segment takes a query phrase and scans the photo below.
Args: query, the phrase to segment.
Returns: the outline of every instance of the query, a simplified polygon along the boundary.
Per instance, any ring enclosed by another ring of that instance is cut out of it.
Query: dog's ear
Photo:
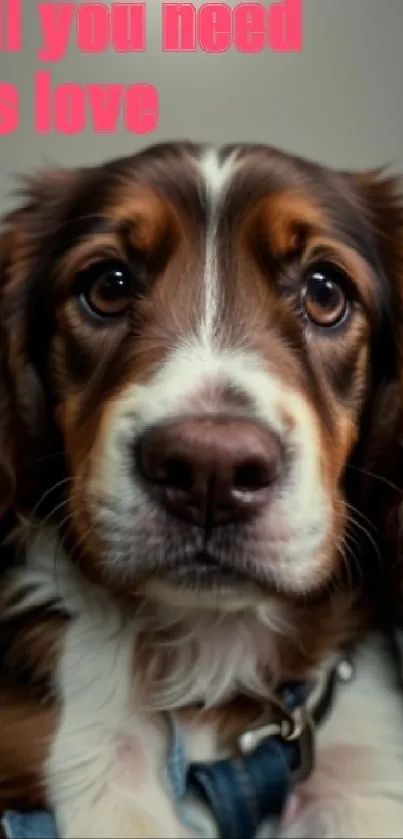
[[[401,177],[385,175],[382,169],[368,172],[360,172],[349,175],[352,179],[365,214],[377,244],[384,268],[388,273],[402,270],[401,260],[403,253],[403,243],[400,237],[403,225],[403,181]]]
[[[23,375],[25,365],[19,370],[21,360],[15,345],[17,335],[20,331],[20,313],[18,313],[19,301],[22,297],[23,275],[26,269],[23,243],[27,209],[12,212],[4,219],[0,236],[0,517],[14,504],[17,482],[17,473],[19,466],[19,455],[23,441],[23,424],[17,405],[17,383],[13,377],[19,378],[19,372]],[[15,311],[11,303],[15,299]]]
[[[384,298],[380,301],[384,306],[384,326],[387,333],[385,337],[393,343],[393,359],[400,362],[403,350],[403,202],[403,181],[400,177],[384,176],[382,169],[372,172],[354,174],[354,182],[368,227],[370,237],[374,244],[381,282],[379,292]],[[399,362],[394,371],[388,371],[398,378],[403,377],[403,367]],[[384,368],[385,375],[388,370]]]
[[[397,177],[385,177],[382,170],[370,173],[350,175],[362,215],[366,222],[369,242],[373,245],[376,268],[379,279],[378,291],[382,310],[380,329],[376,332],[371,349],[373,378],[357,467],[362,478],[356,494],[358,507],[365,513],[372,538],[379,543],[374,573],[377,596],[383,587],[386,618],[403,622],[403,181]]]
[[[30,464],[41,455],[41,441],[45,427],[45,408],[40,377],[32,362],[29,344],[29,323],[31,291],[42,265],[46,264],[43,254],[50,246],[71,181],[73,173],[56,170],[43,172],[26,182],[20,194],[22,198],[21,206],[4,217],[0,225],[0,517],[17,503],[20,489],[24,489]]]
[[[374,456],[379,446],[388,445],[391,437],[395,439],[400,427],[403,434],[403,182],[399,177],[385,176],[382,170],[350,175],[359,209],[367,230],[367,241],[372,251],[372,262],[378,277],[378,288],[380,315],[379,329],[375,333],[371,348],[372,374],[371,404],[372,430],[378,441],[376,446],[374,436],[371,442],[372,452]]]

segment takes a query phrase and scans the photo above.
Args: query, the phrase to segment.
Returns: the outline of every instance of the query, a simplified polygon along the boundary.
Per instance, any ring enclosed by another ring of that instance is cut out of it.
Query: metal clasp
[[[261,724],[243,733],[238,739],[238,746],[242,754],[251,754],[265,740],[275,736],[279,737],[285,742],[294,742],[299,741],[300,759],[300,765],[293,775],[294,782],[300,782],[306,779],[312,772],[315,760],[314,725],[310,714],[306,708],[302,706],[290,711],[281,721],[265,725]]]
[[[260,743],[269,738],[276,736],[282,736],[281,729],[281,724],[275,723],[258,726],[248,730],[238,737],[237,743],[240,751],[245,755],[253,753]]]
[[[289,742],[299,740],[300,763],[298,768],[293,774],[293,780],[295,783],[304,781],[308,778],[314,769],[315,761],[315,727],[311,716],[308,710],[304,707],[300,707],[295,709],[292,715],[294,720],[294,729],[287,735],[282,738]]]

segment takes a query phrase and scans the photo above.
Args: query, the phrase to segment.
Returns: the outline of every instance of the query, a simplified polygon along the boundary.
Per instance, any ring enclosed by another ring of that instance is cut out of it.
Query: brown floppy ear
[[[16,493],[18,453],[22,442],[22,424],[19,415],[12,369],[17,364],[12,364],[12,348],[10,340],[14,320],[9,310],[9,303],[13,288],[19,285],[15,276],[16,264],[26,261],[21,256],[22,243],[18,242],[23,228],[24,211],[16,211],[8,215],[4,220],[0,238],[0,517],[13,505]]]
[[[8,510],[21,503],[24,507],[24,498],[29,495],[29,477],[30,467],[41,455],[41,444],[46,426],[45,413],[46,409],[40,378],[31,361],[28,340],[30,294],[41,265],[46,266],[46,260],[44,256],[60,219],[73,178],[73,172],[56,170],[43,172],[26,182],[22,191],[23,201],[22,206],[4,217],[0,226],[0,519]]]
[[[397,177],[385,177],[382,171],[352,175],[357,196],[368,225],[368,233],[374,245],[380,279],[379,293],[382,298],[383,312],[381,328],[375,336],[372,349],[373,380],[367,412],[359,463],[362,478],[358,495],[360,509],[367,517],[372,534],[379,544],[379,553],[375,563],[375,581],[377,598],[382,590],[384,594],[385,619],[392,622],[403,621],[403,181]]]
[[[362,201],[380,259],[380,264],[385,276],[391,302],[392,309],[390,313],[392,325],[395,329],[394,338],[398,345],[396,349],[400,353],[403,338],[401,317],[403,313],[403,178],[396,176],[385,176],[382,169],[367,173],[361,173],[354,175],[355,183]]]
[[[373,262],[378,278],[378,290],[381,313],[381,322],[371,347],[373,382],[371,397],[371,412],[373,431],[378,440],[377,447],[373,438],[371,444],[373,456],[378,451],[378,446],[388,445],[390,437],[395,437],[403,418],[403,180],[398,177],[385,176],[382,169],[371,172],[353,174],[349,176],[353,183],[360,211],[367,228],[368,242],[372,250]]]

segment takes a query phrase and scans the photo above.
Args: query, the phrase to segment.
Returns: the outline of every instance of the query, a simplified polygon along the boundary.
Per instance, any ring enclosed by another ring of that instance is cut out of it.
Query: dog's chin
[[[200,608],[224,611],[232,611],[243,610],[266,600],[267,594],[258,583],[245,573],[237,571],[229,565],[225,566],[205,558],[197,559],[193,562],[163,570],[145,582],[143,589],[144,596],[148,599],[171,606]]]
[[[146,599],[160,604],[177,607],[182,609],[193,608],[216,611],[227,612],[243,611],[264,602],[267,598],[261,590],[252,583],[241,586],[233,584],[207,589],[175,584],[163,578],[153,578],[144,585],[142,593]]]

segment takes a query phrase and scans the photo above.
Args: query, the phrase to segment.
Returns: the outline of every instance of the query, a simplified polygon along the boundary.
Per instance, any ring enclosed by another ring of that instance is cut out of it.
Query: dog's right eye
[[[81,278],[81,286],[80,301],[96,316],[107,319],[120,317],[125,314],[134,296],[133,277],[127,266],[119,262],[104,262],[90,267]]]
[[[346,280],[344,273],[339,269],[328,263],[324,263],[312,267],[306,274],[303,292],[303,306],[305,314],[309,321],[316,326],[326,328],[336,326],[344,319],[349,310],[349,300],[345,290]]]

